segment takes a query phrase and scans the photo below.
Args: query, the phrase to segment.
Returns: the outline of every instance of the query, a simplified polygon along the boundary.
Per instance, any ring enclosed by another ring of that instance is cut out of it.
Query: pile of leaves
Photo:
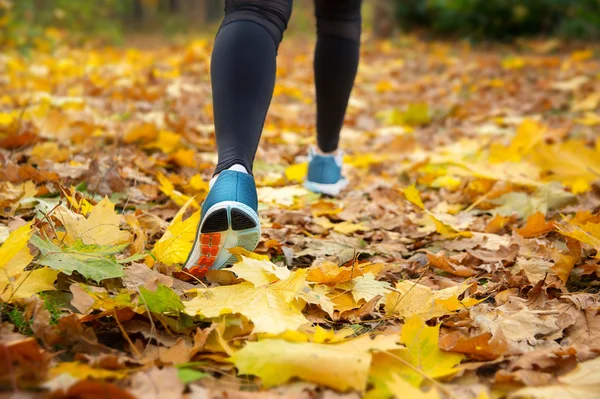
[[[0,55],[0,298],[0,381],[4,390],[29,392],[31,396],[139,398],[365,397],[370,398],[600,398],[600,310],[598,301],[600,245],[600,84],[598,48],[569,48],[557,41],[521,43],[521,53],[510,47],[473,49],[462,43],[423,42],[408,36],[396,42],[366,42],[342,140],[350,188],[334,200],[304,190],[307,147],[315,143],[311,40],[295,36],[282,45],[278,62],[278,80],[254,171],[258,187],[263,236],[255,253],[232,249],[240,262],[199,280],[180,269],[190,250],[216,157],[209,75],[211,40],[198,40],[185,46],[150,50],[60,47],[50,53],[41,48],[28,59],[11,52]]]

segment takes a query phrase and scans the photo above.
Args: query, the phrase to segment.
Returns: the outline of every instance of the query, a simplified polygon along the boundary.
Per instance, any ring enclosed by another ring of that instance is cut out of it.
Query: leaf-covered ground
[[[8,51],[0,55],[0,287],[2,324],[0,330],[0,380],[2,389],[28,397],[110,398],[339,398],[502,398],[600,398],[600,319],[598,293],[600,270],[600,62],[597,49],[550,41],[522,42],[514,47],[471,48],[464,42],[424,42],[408,36],[392,43],[365,41],[361,66],[342,137],[350,188],[338,199],[320,197],[302,188],[307,148],[315,142],[311,40],[289,37],[280,50],[277,85],[254,171],[258,186],[263,235],[255,254],[236,251],[240,263],[200,281],[179,270],[189,251],[215,160],[209,75],[211,40],[149,50],[67,47],[51,32],[28,57]]]

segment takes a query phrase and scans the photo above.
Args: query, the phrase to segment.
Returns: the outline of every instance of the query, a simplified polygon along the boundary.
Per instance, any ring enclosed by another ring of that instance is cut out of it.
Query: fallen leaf
[[[256,287],[264,286],[277,281],[287,279],[290,275],[290,271],[285,267],[281,267],[274,264],[267,260],[252,259],[252,258],[241,256],[242,260],[226,270],[230,270],[240,278],[252,283]]]
[[[367,336],[358,338],[335,344],[320,344],[308,342],[297,343],[271,339],[247,343],[245,347],[234,354],[230,359],[236,366],[241,374],[251,374],[260,377],[263,384],[266,388],[284,383],[293,377],[298,377],[304,380],[320,384],[342,391],[353,389],[360,391],[365,390],[371,359],[371,352],[394,349],[402,347],[397,343],[398,338],[393,336],[378,336],[373,340]]]
[[[65,226],[67,233],[65,237],[65,243],[73,242],[79,239],[85,245],[116,245],[130,242],[132,238],[130,233],[120,229],[121,216],[115,213],[114,209],[115,205],[106,197],[94,207],[87,217],[82,216],[62,207],[58,207],[55,211],[55,217]]]
[[[419,316],[427,320],[449,314],[458,310],[476,305],[482,301],[472,298],[466,298],[459,301],[458,297],[469,288],[469,284],[464,283],[453,287],[449,287],[441,290],[435,291],[428,287],[409,281],[401,281],[396,284],[396,291],[388,293],[386,297],[385,308],[386,313],[394,314],[407,318],[415,316]]]
[[[27,246],[32,233],[31,228],[31,222],[20,227],[11,233],[5,242],[0,247],[0,298],[4,301],[10,303],[30,297],[39,292],[54,289],[54,285],[58,272],[47,268],[36,269],[29,271],[23,271],[30,263],[33,258]]]
[[[554,398],[558,397],[568,399],[591,399],[600,398],[600,356],[598,358],[581,363],[572,371],[557,378],[559,383],[553,385],[537,387],[526,387],[518,390],[508,396],[511,398],[526,398],[541,399]]]
[[[430,253],[427,253],[427,257],[429,261],[433,266],[437,268],[445,271],[451,274],[463,277],[471,277],[476,275],[478,273],[476,271],[470,268],[461,265],[455,264],[451,262],[446,258],[444,253],[439,255]]]
[[[40,264],[44,265],[63,273],[70,275],[76,271],[86,278],[99,282],[106,279],[126,276],[122,266],[117,263],[114,255],[122,250],[124,246],[90,245],[86,245],[79,239],[69,246],[62,248],[48,241],[43,240],[37,236],[33,236],[31,240],[33,244],[41,251],[41,257],[37,260]]]
[[[309,322],[293,302],[294,298],[299,295],[305,281],[305,273],[300,269],[293,273],[288,278],[266,286],[256,287],[251,283],[247,283],[204,289],[196,289],[196,298],[184,303],[186,313],[192,316],[199,315],[208,318],[215,318],[222,315],[238,313],[247,317],[254,325],[253,333],[262,333],[278,334],[288,330],[295,330],[302,325]]]
[[[180,298],[173,290],[160,283],[154,292],[147,289],[143,286],[139,287],[140,297],[141,295],[140,304],[147,307],[149,311],[162,314],[178,314],[184,310],[184,307]]]
[[[471,358],[481,360],[494,360],[508,351],[508,345],[504,340],[500,339],[493,340],[491,333],[484,333],[479,335],[468,337],[463,336],[459,331],[455,331],[442,336],[439,341],[439,347],[445,351],[460,353],[467,355]]]
[[[50,375],[57,376],[61,374],[66,373],[78,379],[83,380],[90,378],[97,379],[120,379],[125,378],[128,374],[128,370],[111,370],[96,368],[92,367],[85,363],[76,361],[74,362],[63,362],[59,363],[50,370]]]
[[[180,264],[185,262],[193,244],[200,219],[200,210],[194,213],[184,221],[182,219],[187,208],[193,203],[192,198],[186,202],[175,216],[173,220],[164,234],[154,246],[151,253],[158,261],[167,265]]]
[[[373,361],[369,377],[374,389],[366,394],[368,398],[387,397],[391,394],[389,390],[388,382],[399,377],[414,387],[420,387],[423,381],[433,379],[450,376],[458,372],[456,367],[464,357],[459,354],[442,352],[438,347],[439,325],[432,327],[427,326],[419,316],[413,316],[407,320],[402,329],[400,337],[401,342],[407,347],[403,350],[391,350],[374,354]]]
[[[528,217],[526,224],[524,227],[517,229],[517,233],[522,236],[526,238],[531,238],[540,236],[554,230],[554,222],[546,222],[544,215],[540,212],[537,212],[532,215]]]

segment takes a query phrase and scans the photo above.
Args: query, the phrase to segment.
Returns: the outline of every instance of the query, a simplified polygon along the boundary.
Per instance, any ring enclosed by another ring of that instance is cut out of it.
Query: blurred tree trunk
[[[191,24],[203,24],[207,22],[208,9],[207,11],[208,1],[206,0],[186,0],[182,2],[182,7],[183,15],[188,19]]]
[[[375,0],[373,15],[373,31],[374,37],[381,39],[391,38],[394,30],[394,0]]]

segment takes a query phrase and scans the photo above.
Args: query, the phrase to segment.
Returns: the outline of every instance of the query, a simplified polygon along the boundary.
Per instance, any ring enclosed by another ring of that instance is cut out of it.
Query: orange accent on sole
[[[196,277],[201,278],[205,276],[206,274],[210,269],[210,267],[202,266],[195,266],[188,270],[188,272]]]
[[[209,234],[202,234],[200,241],[201,245],[200,250],[201,254],[195,265],[188,272],[197,277],[203,277],[210,268],[211,268],[215,261],[220,249],[219,245],[221,241],[221,233],[211,233]]]

